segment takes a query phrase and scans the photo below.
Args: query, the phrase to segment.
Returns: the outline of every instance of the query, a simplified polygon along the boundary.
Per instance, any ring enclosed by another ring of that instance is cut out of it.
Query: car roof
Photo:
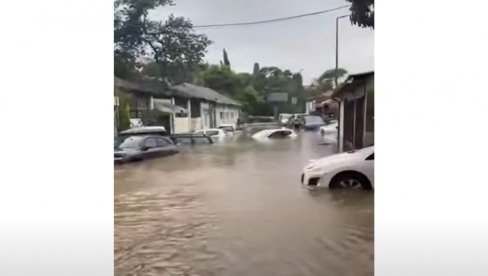
[[[144,127],[139,127],[133,128],[119,132],[122,134],[142,133],[153,132],[166,132],[166,130],[164,126],[148,126]]]
[[[254,134],[253,136],[258,137],[266,137],[270,135],[275,132],[280,131],[289,131],[293,132],[293,130],[286,128],[280,128],[276,129],[268,129],[262,130]]]

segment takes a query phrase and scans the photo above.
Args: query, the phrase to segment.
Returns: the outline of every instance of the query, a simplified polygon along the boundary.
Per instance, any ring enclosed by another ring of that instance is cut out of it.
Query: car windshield
[[[144,138],[145,137],[137,136],[130,136],[128,137],[117,137],[115,140],[115,148],[123,148],[121,149],[128,148],[138,148]]]

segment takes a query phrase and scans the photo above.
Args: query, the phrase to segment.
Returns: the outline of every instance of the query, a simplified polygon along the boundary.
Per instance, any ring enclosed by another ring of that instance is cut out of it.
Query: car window
[[[268,136],[268,138],[272,138],[270,139],[277,138],[283,138],[287,137],[292,134],[291,133],[290,131],[277,131],[273,133]]]
[[[134,136],[128,136],[124,137],[117,137],[115,141],[115,147],[122,148],[137,148],[140,146],[143,139],[142,137]]]
[[[366,160],[374,160],[374,153],[371,154],[371,155],[366,158]]]
[[[170,144],[166,139],[162,138],[156,138],[156,143],[158,147],[162,147],[166,146]]]
[[[219,135],[219,131],[215,130],[208,130],[207,132],[206,130],[206,135],[211,136],[215,135]]]
[[[151,148],[157,147],[157,143],[155,138],[147,138],[145,141],[145,146]]]

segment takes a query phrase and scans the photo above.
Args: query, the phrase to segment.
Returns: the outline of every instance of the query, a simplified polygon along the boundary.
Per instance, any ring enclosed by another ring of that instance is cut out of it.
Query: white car
[[[283,128],[279,128],[281,129],[266,129],[258,132],[253,135],[252,134],[252,139],[264,141],[262,140],[279,139],[284,139],[282,138],[289,139],[293,139],[297,137],[297,134],[291,129]]]
[[[223,130],[228,134],[232,133],[233,134],[236,130],[236,128],[234,124],[222,124],[218,126],[218,128]]]
[[[222,129],[214,128],[210,128],[212,129],[204,129],[195,131],[194,134],[204,134],[211,137],[216,138],[222,138],[226,137],[226,134],[224,130]]]
[[[325,126],[321,126],[320,129],[320,133],[323,139],[324,140],[329,143],[337,143],[338,129],[338,123],[337,121],[335,122]]]
[[[304,167],[301,177],[301,181],[302,185],[310,187],[327,187],[330,189],[342,189],[346,188],[359,189],[374,189],[374,146],[370,146],[362,149],[328,156],[316,160],[312,160],[309,164]]]

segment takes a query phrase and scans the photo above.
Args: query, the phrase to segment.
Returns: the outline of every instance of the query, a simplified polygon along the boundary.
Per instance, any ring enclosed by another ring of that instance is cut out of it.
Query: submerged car
[[[236,127],[232,124],[222,124],[218,126],[218,128],[223,130],[224,132],[229,133],[234,133],[236,131]]]
[[[209,136],[213,138],[224,138],[226,135],[225,131],[221,129],[216,128],[212,128],[210,129],[203,129],[193,132],[193,134],[198,135],[204,135]]]
[[[304,117],[303,126],[304,129],[307,130],[311,130],[316,131],[320,129],[320,127],[325,125],[325,123],[323,119],[319,116],[315,116],[309,115]]]
[[[185,133],[183,134],[174,134],[170,136],[171,140],[176,144],[179,146],[190,145],[209,145],[214,143],[214,142],[211,137],[204,134]]]
[[[338,123],[337,121],[334,123],[332,123],[325,126],[321,126],[320,129],[320,133],[324,141],[328,143],[337,143],[338,131]]]
[[[164,136],[168,136],[167,129],[163,126],[147,126],[145,127],[137,127],[122,131],[118,134],[119,137],[138,136],[155,135]]]
[[[374,188],[374,145],[363,149],[327,156],[317,160],[313,160],[304,167],[301,177],[301,184],[310,187],[327,187],[330,189],[364,189],[368,190]]]
[[[253,137],[252,138],[256,140],[260,140],[279,139],[292,139],[297,137],[297,134],[292,129],[282,128],[280,129],[268,129],[260,131],[251,136]]]
[[[132,136],[118,137],[115,142],[114,153],[114,162],[118,163],[122,163],[166,156],[174,154],[178,152],[177,146],[169,138],[160,136],[152,135],[154,136]]]

